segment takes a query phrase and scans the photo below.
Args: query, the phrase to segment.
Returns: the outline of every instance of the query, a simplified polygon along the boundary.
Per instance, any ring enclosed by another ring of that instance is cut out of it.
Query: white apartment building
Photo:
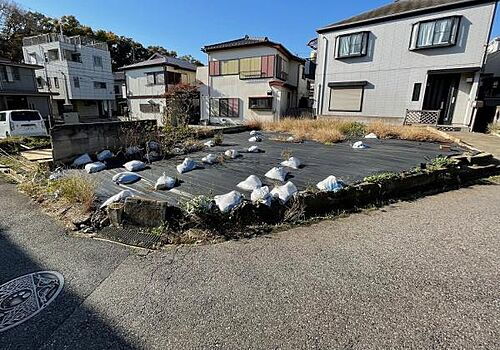
[[[402,121],[408,110],[425,114],[421,111],[433,111],[438,124],[458,128],[470,128],[476,111],[478,88],[496,7],[497,0],[399,0],[382,7],[318,29],[317,47],[318,53],[315,88],[316,113],[320,116],[348,117],[360,120],[379,118],[398,123]]]
[[[114,79],[111,66],[111,59],[107,44],[102,42],[97,42],[81,36],[69,37],[57,34],[45,34],[23,39],[23,53],[25,62],[43,66],[43,69],[36,70],[37,83],[40,91],[59,93],[53,99],[53,108],[55,118],[62,118],[65,112],[77,112],[80,122],[93,121],[99,118],[107,118],[111,116],[115,98],[114,87]]]
[[[195,84],[196,80],[196,65],[184,60],[173,57],[169,57],[158,54],[154,54],[147,60],[119,68],[119,70],[125,72],[125,86],[128,109],[128,117],[133,120],[141,120],[156,119],[160,125],[163,120],[163,116],[165,112],[166,99],[164,95],[170,88],[177,84]]]
[[[305,60],[293,54],[282,45],[265,38],[254,38],[247,36],[238,39],[205,46],[202,50],[208,55],[208,67],[199,67],[196,78],[203,84],[201,88],[201,119],[210,123],[229,123],[238,124],[250,119],[277,120],[292,109],[300,107],[309,108],[308,85],[307,80],[304,74],[304,66]]]

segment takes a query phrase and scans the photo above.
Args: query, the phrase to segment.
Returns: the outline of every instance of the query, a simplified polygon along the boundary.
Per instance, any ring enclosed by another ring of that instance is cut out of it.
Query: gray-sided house
[[[65,119],[69,123],[93,121],[99,118],[111,118],[115,98],[113,90],[114,81],[111,66],[111,59],[107,43],[98,41],[82,36],[68,36],[52,33],[23,38],[23,53],[25,62],[41,65],[41,69],[36,70],[38,88],[45,92],[54,92],[58,94],[53,100],[53,113],[56,118],[64,118],[71,114],[71,120]]]
[[[317,47],[318,53],[315,88],[315,103],[316,113],[321,116],[353,117],[357,119],[384,118],[392,122],[401,122],[406,115],[416,116],[424,123],[427,116],[436,123],[460,128],[470,126],[474,115],[481,72],[484,62],[497,2],[493,0],[399,0],[382,7],[318,29]]]
[[[133,120],[141,120],[156,119],[161,125],[165,109],[166,101],[165,94],[171,87],[177,84],[195,84],[196,78],[196,65],[184,60],[178,58],[165,56],[158,54],[154,54],[147,60],[122,67],[118,70],[125,72],[125,86],[128,108],[129,118]]]
[[[9,60],[0,57],[0,111],[4,110],[29,109],[38,110],[42,116],[46,119],[51,115],[49,103],[49,93],[38,91],[35,75],[35,71],[44,67],[37,65],[13,62]]]
[[[259,38],[246,36],[242,38],[205,46],[202,50],[208,55],[208,67],[198,68],[197,79],[204,84],[201,90],[201,119],[212,123],[223,122],[237,124],[249,119],[276,120],[285,115],[291,110],[302,106],[308,107],[308,97],[307,80],[304,74],[304,66],[305,60],[293,54],[281,44],[271,41],[267,37]]]

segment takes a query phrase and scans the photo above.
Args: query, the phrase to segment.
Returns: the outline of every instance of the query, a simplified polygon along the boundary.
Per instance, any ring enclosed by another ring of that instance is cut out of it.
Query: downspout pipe
[[[319,92],[318,101],[319,105],[318,112],[318,116],[320,116],[323,114],[324,98],[325,93],[324,92],[325,87],[326,83],[326,70],[327,68],[329,43],[328,39],[324,36],[323,35],[324,47],[324,52],[325,52],[323,60],[322,79],[322,86]]]

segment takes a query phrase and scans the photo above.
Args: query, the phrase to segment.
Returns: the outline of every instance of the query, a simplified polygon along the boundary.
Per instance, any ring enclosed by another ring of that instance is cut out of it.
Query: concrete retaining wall
[[[80,155],[86,153],[95,153],[107,149],[115,151],[124,146],[122,136],[124,131],[128,129],[137,130],[150,130],[155,129],[157,125],[156,120],[144,120],[140,121],[127,121],[105,122],[78,124],[70,124],[58,126],[51,130],[51,138],[54,162],[68,162]]]

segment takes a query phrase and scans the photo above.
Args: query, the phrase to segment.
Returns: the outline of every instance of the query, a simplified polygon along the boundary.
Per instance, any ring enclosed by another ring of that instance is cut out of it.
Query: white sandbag
[[[281,182],[285,181],[286,177],[288,174],[288,172],[281,167],[274,167],[265,174],[266,177],[271,179],[281,181]]]
[[[102,204],[100,208],[102,209],[113,203],[120,202],[124,201],[126,198],[134,196],[132,192],[128,190],[124,190],[109,198]]]
[[[238,151],[237,151],[233,149],[229,150],[228,150],[224,153],[226,157],[233,159],[237,158],[239,155]]]
[[[260,179],[256,176],[254,175],[250,175],[247,179],[241,182],[237,185],[238,188],[243,190],[246,191],[252,191],[255,189],[262,187],[262,183]]]
[[[287,139],[288,142],[294,142],[295,140],[296,139],[292,136],[289,136]]]
[[[342,183],[338,182],[335,176],[330,176],[325,179],[317,184],[317,188],[322,191],[329,192],[337,192],[343,188],[343,187]]]
[[[208,154],[208,155],[202,158],[202,162],[208,164],[213,164],[217,163],[217,156],[213,154]]]
[[[258,135],[254,135],[256,136],[252,136],[251,139],[250,137],[248,141],[251,142],[261,142],[262,140],[262,138]]]
[[[85,171],[90,174],[93,173],[99,172],[105,169],[106,169],[106,165],[104,163],[100,162],[92,162],[94,163],[89,163],[85,165]]]
[[[191,171],[197,168],[197,166],[196,162],[189,158],[185,158],[183,162],[181,164],[177,165],[177,171],[181,174]]]
[[[290,157],[288,160],[281,162],[281,165],[287,167],[295,169],[299,169],[302,163],[301,162],[298,158],[294,157]]]
[[[173,188],[176,184],[176,179],[173,178],[168,176],[164,173],[163,174],[163,175],[158,178],[155,185],[155,190],[168,190]]]
[[[269,206],[271,205],[272,197],[268,186],[264,186],[253,190],[251,194],[251,199],[253,203],[261,203],[266,205]]]
[[[213,147],[215,146],[215,142],[214,140],[210,140],[206,142],[203,144],[207,147]]]
[[[370,133],[364,137],[366,138],[364,139],[378,139],[378,136],[374,133]]]
[[[92,162],[92,160],[90,156],[86,153],[78,157],[73,161],[72,166],[75,167],[79,167]]]
[[[137,154],[141,152],[141,148],[137,146],[131,146],[126,149],[125,154],[127,156],[132,156]]]
[[[291,182],[287,182],[285,185],[281,186],[277,186],[271,191],[271,195],[278,198],[284,203],[286,203],[294,194],[298,192],[298,191],[295,185]]]
[[[358,141],[356,142],[352,145],[353,150],[354,149],[365,149],[369,147],[366,145],[361,141]]]
[[[103,150],[97,154],[97,157],[98,161],[102,161],[101,162],[109,159],[115,156],[114,155],[110,150]]]
[[[224,195],[219,195],[214,197],[215,202],[218,207],[219,207],[220,211],[224,213],[229,211],[234,208],[242,202],[243,198],[243,197],[239,192],[235,191],[232,191]]]
[[[138,171],[145,169],[146,165],[145,163],[141,161],[134,160],[124,164],[124,166],[127,170],[131,172]]]
[[[129,184],[137,181],[141,179],[142,177],[135,173],[131,172],[122,172],[113,176],[112,181],[118,184]]]
[[[250,136],[258,136],[256,135],[260,136],[261,134],[261,132],[257,130],[253,130],[251,131],[250,132]]]
[[[251,153],[260,153],[261,151],[258,146],[254,145],[255,146],[250,146],[247,151]]]

